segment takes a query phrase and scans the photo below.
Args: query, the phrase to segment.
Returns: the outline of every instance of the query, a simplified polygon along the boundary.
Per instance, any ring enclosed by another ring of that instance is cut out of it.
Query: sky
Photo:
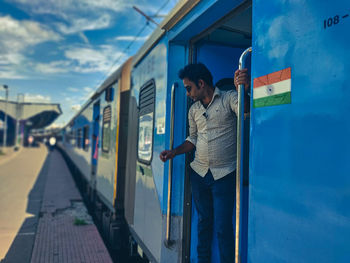
[[[63,113],[53,124],[61,126],[67,123],[102,82],[129,57],[137,52],[150,34],[156,29],[156,25],[148,22],[143,16],[134,10],[134,5],[159,23],[164,17],[176,4],[180,0],[0,0],[0,98],[4,99],[5,93],[1,85],[9,85],[9,100],[17,101],[18,94],[24,94],[24,102],[60,103]]]

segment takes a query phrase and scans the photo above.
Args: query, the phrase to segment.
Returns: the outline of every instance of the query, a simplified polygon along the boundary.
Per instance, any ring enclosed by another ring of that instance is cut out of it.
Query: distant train
[[[350,55],[349,48],[350,6],[345,1],[287,0],[252,1],[232,0],[189,0],[180,2],[139,51],[105,81],[61,132],[62,138],[58,145],[76,171],[83,192],[92,205],[95,216],[100,223],[103,234],[113,249],[125,250],[129,248],[149,262],[196,262],[197,216],[192,203],[189,179],[189,164],[192,156],[177,156],[172,162],[162,163],[158,157],[161,151],[183,143],[187,134],[187,111],[191,104],[176,74],[188,63],[203,62],[210,70],[221,89],[233,89],[232,78],[242,52],[252,46],[251,60],[247,58],[247,66],[251,72],[251,115],[245,117],[241,140],[242,167],[237,177],[236,214],[233,219],[236,234],[236,262],[270,263],[275,262],[350,262],[350,163],[349,159],[350,107]],[[212,246],[212,262],[220,262],[217,241],[215,237]]]

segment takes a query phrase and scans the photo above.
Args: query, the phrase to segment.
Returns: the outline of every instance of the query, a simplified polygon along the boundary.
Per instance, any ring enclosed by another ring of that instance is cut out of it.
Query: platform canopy
[[[30,129],[34,129],[43,128],[49,125],[56,120],[58,116],[62,114],[62,111],[59,104],[47,103],[31,103],[25,102],[19,103],[11,101],[8,101],[7,106],[5,100],[0,100],[0,112],[4,113],[6,108],[6,114],[12,118],[18,120],[26,122],[26,126],[30,126]]]

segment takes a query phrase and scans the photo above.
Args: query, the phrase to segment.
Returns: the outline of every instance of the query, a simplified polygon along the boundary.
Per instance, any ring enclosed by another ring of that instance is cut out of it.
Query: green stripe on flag
[[[253,100],[253,107],[255,108],[269,106],[285,104],[290,104],[291,102],[291,92],[284,92],[286,93],[276,94],[278,95],[268,96],[266,97]]]

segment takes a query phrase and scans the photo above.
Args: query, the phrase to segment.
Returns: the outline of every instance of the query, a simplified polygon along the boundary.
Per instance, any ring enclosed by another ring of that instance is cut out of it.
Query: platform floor
[[[0,259],[5,258],[0,263],[17,262],[47,263],[66,262],[72,263],[105,262],[112,262],[112,261],[95,225],[88,214],[81,197],[64,160],[58,151],[48,152],[45,146],[25,149],[14,158],[0,166],[0,246],[1,250]]]

